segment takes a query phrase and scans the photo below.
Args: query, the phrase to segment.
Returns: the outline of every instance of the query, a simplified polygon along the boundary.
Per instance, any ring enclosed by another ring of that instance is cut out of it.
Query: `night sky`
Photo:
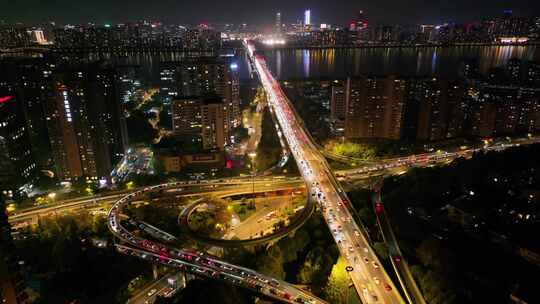
[[[377,23],[402,23],[406,24],[423,23],[438,23],[452,21],[456,22],[478,20],[485,16],[497,16],[506,8],[512,9],[516,15],[540,15],[540,0],[518,0],[514,1],[490,0],[357,0],[328,0],[324,1],[280,0],[255,1],[243,0],[225,0],[221,1],[211,0],[186,1],[178,0],[1,0],[0,19],[10,23],[14,22],[33,23],[52,21],[60,23],[77,23],[94,22],[98,23],[131,21],[143,19],[157,19],[169,23],[229,22],[236,23],[244,22],[262,24],[271,24],[276,11],[281,10],[284,22],[293,22],[300,18],[304,8],[311,8],[313,23],[330,23],[343,24],[352,19],[354,12],[363,9],[367,15],[369,21]]]

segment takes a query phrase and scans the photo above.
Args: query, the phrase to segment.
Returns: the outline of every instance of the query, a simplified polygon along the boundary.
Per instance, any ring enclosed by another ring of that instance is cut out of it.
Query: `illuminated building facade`
[[[345,138],[377,138],[400,139],[403,120],[406,90],[404,81],[392,76],[382,78],[372,77],[348,78],[346,84],[346,97]]]
[[[34,160],[31,147],[27,124],[25,119],[24,106],[14,89],[4,84],[0,89],[0,168],[0,194],[9,199],[16,198],[25,191],[31,190],[36,179],[37,175],[37,166]]]
[[[115,89],[115,74],[113,69],[94,64],[59,70],[55,76],[56,85],[54,98],[50,99],[46,106],[46,114],[47,126],[56,172],[60,180],[69,180],[83,178],[94,181],[107,179],[112,168],[112,164],[120,157],[124,150],[126,127],[121,125],[126,122],[121,118],[120,106]]]

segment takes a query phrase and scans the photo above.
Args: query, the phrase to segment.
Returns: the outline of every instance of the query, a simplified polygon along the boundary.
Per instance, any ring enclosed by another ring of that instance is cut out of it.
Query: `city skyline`
[[[367,2],[362,3],[350,0],[342,1],[336,10],[335,4],[322,1],[301,1],[292,3],[283,1],[275,1],[271,3],[259,3],[255,5],[245,0],[240,0],[225,2],[179,3],[169,0],[161,1],[161,5],[149,7],[146,2],[140,0],[128,1],[95,1],[87,3],[75,3],[65,0],[61,0],[53,4],[35,0],[12,2],[3,7],[4,13],[0,20],[9,23],[21,22],[26,24],[43,23],[54,21],[61,24],[76,23],[119,23],[147,19],[182,24],[195,24],[208,22],[217,23],[256,23],[268,27],[272,25],[276,12],[281,12],[283,23],[293,23],[304,18],[303,14],[306,9],[311,10],[311,19],[314,24],[325,23],[346,24],[354,18],[354,12],[363,10],[371,22],[386,24],[411,24],[457,22],[471,22],[487,17],[497,16],[507,9],[519,16],[529,16],[539,13],[540,4],[524,0],[514,1],[471,1],[459,0],[451,3],[428,2],[416,0],[405,3],[399,1],[391,0],[380,1],[375,4]],[[392,7],[393,11],[386,8]]]

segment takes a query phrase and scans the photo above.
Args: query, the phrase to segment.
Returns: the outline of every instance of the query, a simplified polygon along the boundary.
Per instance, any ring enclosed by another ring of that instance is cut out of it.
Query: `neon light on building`
[[[0,103],[4,103],[9,101],[10,100],[14,98],[13,96],[2,96],[4,97],[0,97]]]
[[[64,103],[64,107],[65,111],[66,119],[68,122],[72,122],[72,116],[70,108],[69,100],[67,91],[63,91],[62,94]]]

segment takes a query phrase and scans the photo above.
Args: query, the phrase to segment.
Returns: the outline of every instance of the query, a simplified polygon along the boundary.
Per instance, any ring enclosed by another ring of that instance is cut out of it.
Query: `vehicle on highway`
[[[280,285],[280,284],[277,280],[273,279],[271,279],[269,283],[269,285],[270,285],[274,287],[279,287]]]
[[[147,293],[147,297],[148,295],[149,297],[153,295],[157,292],[157,289],[152,289]]]

